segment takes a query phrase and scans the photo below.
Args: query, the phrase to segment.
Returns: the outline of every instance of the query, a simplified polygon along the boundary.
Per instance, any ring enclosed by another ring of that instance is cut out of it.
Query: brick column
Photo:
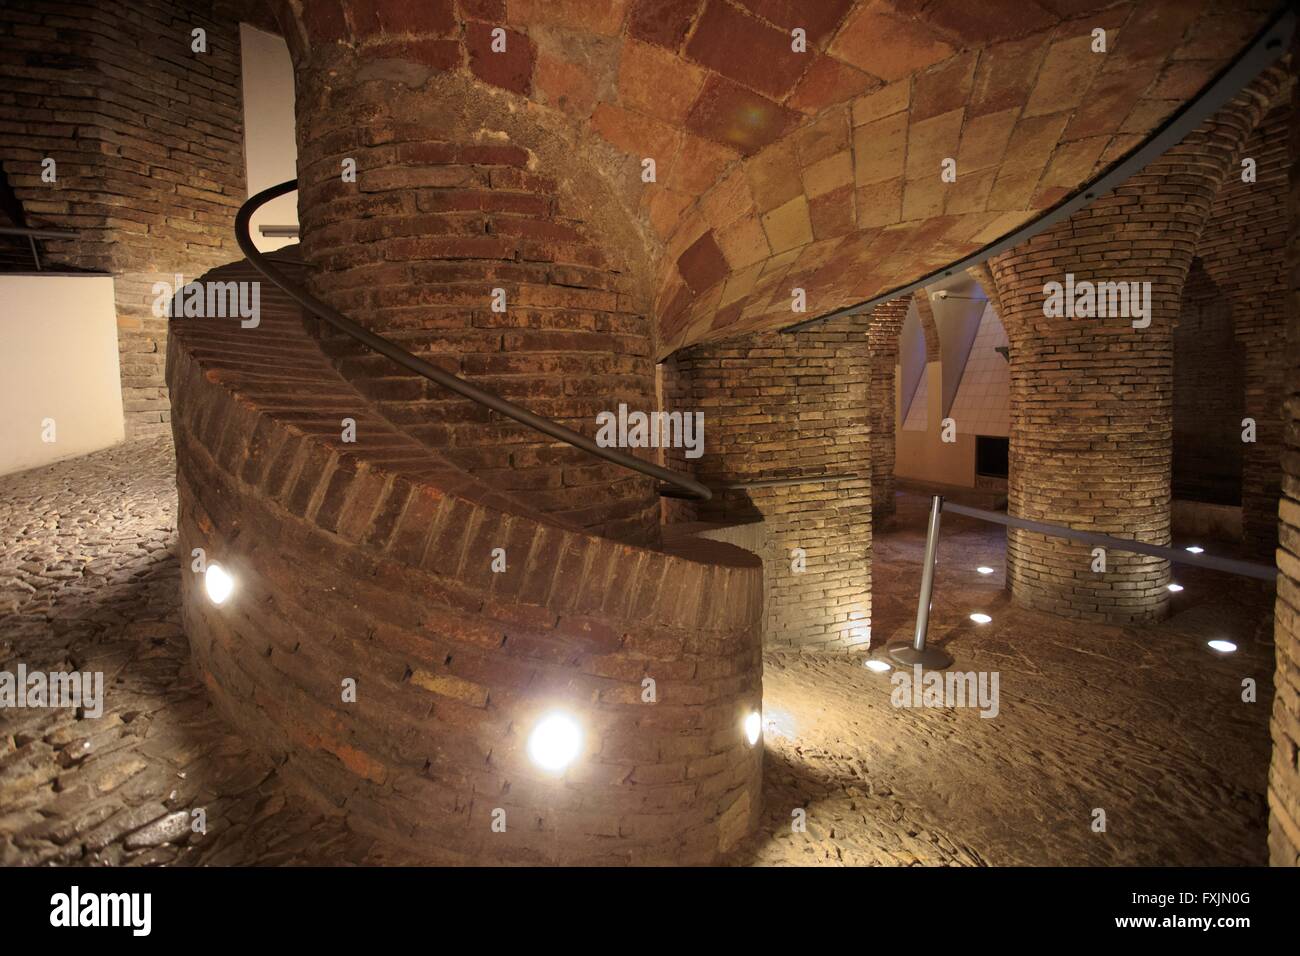
[[[720,491],[697,511],[705,521],[762,521],[764,529],[765,646],[817,650],[867,649],[870,639],[871,482],[872,474],[868,408],[869,370],[868,316],[849,316],[793,335],[770,333],[693,346],[673,356],[675,386],[668,400],[671,408],[705,413],[704,455],[694,463],[695,473],[714,490],[726,484],[796,477],[807,479],[798,483]],[[795,549],[802,549],[802,570],[797,570]]]
[[[428,46],[367,28],[357,47],[318,42],[296,71],[302,249],[316,293],[355,320],[495,393],[594,438],[599,412],[654,410],[654,378],[647,298],[625,266],[637,258],[612,223],[621,208],[600,176],[566,146],[563,131],[512,108],[506,94],[487,92],[460,75],[441,72],[427,63]],[[488,483],[526,499],[533,508],[609,537],[644,543],[658,535],[658,502],[654,481],[581,452],[451,394],[339,335],[321,331],[339,370],[393,422]],[[510,56],[532,56],[526,37],[511,37]],[[470,55],[490,38],[470,31]],[[343,174],[355,164],[355,182]]]
[[[1244,543],[1258,555],[1269,556],[1277,545],[1277,516],[1284,428],[1280,412],[1285,392],[1285,352],[1280,346],[1285,334],[1286,269],[1285,262],[1287,172],[1290,166],[1287,145],[1289,110],[1281,108],[1272,110],[1248,140],[1241,155],[1255,160],[1256,181],[1243,183],[1240,164],[1233,164],[1219,193],[1198,254],[1230,306],[1234,331],[1245,355],[1245,415],[1256,422],[1256,441],[1242,445],[1242,523]],[[1234,439],[1242,441],[1239,417]]]
[[[1275,615],[1276,666],[1271,730],[1273,745],[1268,784],[1270,863],[1280,866],[1300,866],[1300,646],[1300,168],[1290,166],[1286,200],[1287,244],[1285,390],[1287,399],[1284,407],[1285,445],[1277,563],[1280,571]],[[1300,156],[1300,88],[1293,92],[1288,136],[1291,156]],[[1300,56],[1300,36],[1290,52],[1294,64]]]
[[[903,296],[878,305],[871,311],[868,329],[868,346],[871,368],[869,398],[872,498],[872,517],[879,519],[895,513],[895,500],[896,422],[898,411],[896,372],[899,361],[899,340],[910,302],[910,297]]]
[[[1244,94],[1138,175],[1061,224],[993,260],[990,266],[1005,310],[1003,318],[1011,343],[1011,446],[1009,505],[1010,514],[1162,545],[1170,544],[1170,475],[1172,432],[1172,331],[1183,283],[1218,188],[1276,85]],[[1093,572],[1090,546],[1014,529],[1008,533],[1008,581],[1018,604],[1082,619],[1120,623],[1156,620],[1167,610],[1170,572],[1167,560],[1115,551],[1107,553],[1105,572]],[[1150,283],[1150,326],[1135,329],[1127,317],[1046,317],[1045,283],[1065,281],[1068,272],[1078,281]]]

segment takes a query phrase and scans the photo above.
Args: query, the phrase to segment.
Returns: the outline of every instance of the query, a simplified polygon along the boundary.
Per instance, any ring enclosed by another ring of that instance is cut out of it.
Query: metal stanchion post
[[[896,663],[908,666],[919,664],[924,668],[943,669],[952,665],[954,659],[940,648],[926,646],[926,641],[936,559],[943,498],[937,495],[932,497],[914,635],[912,643],[899,643],[888,646],[887,651]]]

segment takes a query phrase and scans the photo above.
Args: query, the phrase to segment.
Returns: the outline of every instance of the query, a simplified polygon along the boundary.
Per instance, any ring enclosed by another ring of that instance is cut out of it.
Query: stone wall
[[[871,482],[872,476],[868,392],[871,367],[868,359],[868,317],[854,316],[833,320],[795,334],[770,333],[692,347],[670,358],[672,387],[665,390],[668,409],[705,414],[704,456],[693,462],[674,454],[671,466],[689,469],[716,493],[713,500],[696,507],[698,517],[709,522],[763,521],[766,533],[764,560],[766,605],[765,646],[818,650],[867,649],[870,639]],[[723,490],[722,485],[800,478],[794,483]],[[803,549],[804,570],[796,571],[794,549]]]
[[[182,273],[187,281],[214,265],[238,258],[233,231],[234,215],[245,194],[237,5],[209,0],[99,0],[53,4],[39,0],[13,0],[0,8],[0,38],[9,54],[0,64],[0,160],[31,226],[76,230],[77,239],[44,242],[44,254],[52,263],[110,272],[115,276],[123,396],[128,437],[166,432],[169,410],[164,378],[166,319],[152,315],[153,284]],[[192,29],[206,30],[207,53],[192,51]],[[42,160],[54,159],[57,182],[42,182]]]

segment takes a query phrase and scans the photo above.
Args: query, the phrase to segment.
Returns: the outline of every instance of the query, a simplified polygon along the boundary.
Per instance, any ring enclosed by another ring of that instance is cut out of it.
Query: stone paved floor
[[[0,478],[0,670],[13,671],[20,660],[32,671],[103,670],[107,702],[102,718],[78,720],[70,709],[0,710],[0,864],[191,864],[383,862],[387,854],[346,830],[337,818],[323,818],[283,788],[271,765],[225,729],[188,665],[188,646],[179,626],[178,563],[171,551],[175,541],[175,480],[170,438],[137,442],[54,466]],[[194,808],[206,813],[206,833],[193,833]]]
[[[764,829],[734,855],[737,864],[1262,864],[1265,860],[1265,781],[1271,684],[1270,601],[1264,587],[1212,574],[1183,573],[1173,618],[1155,629],[1083,628],[1011,607],[1002,586],[1002,543],[998,530],[963,519],[946,519],[932,630],[966,668],[1000,673],[1000,713],[983,720],[976,711],[893,708],[889,678],[833,657],[770,654],[766,666],[767,758]],[[167,440],[148,440],[0,480],[0,670],[103,670],[109,687],[104,717],[89,721],[68,710],[0,710],[0,864],[272,864],[409,863],[402,854],[357,836],[286,791],[271,766],[225,729],[192,674],[178,616],[172,456]],[[907,633],[914,610],[926,502],[904,495],[894,529],[877,537],[874,595],[876,641]],[[1211,636],[1231,636],[1243,649],[1231,657],[1217,657],[1203,647]],[[1240,702],[1241,678],[1258,680],[1259,702]],[[1096,806],[1107,811],[1107,833],[1089,829]],[[994,623],[977,628],[965,618],[974,609],[988,612]],[[191,832],[192,810],[206,813],[206,834]],[[806,811],[807,832],[792,832],[791,813]],[[981,578],[975,565],[992,565],[999,573]]]
[[[889,676],[831,658],[768,654],[763,680],[767,728],[766,823],[739,860],[767,864],[1265,865],[1267,861],[1266,785],[1273,664],[1271,591],[1263,583],[1180,567],[1174,576],[1186,589],[1174,597],[1171,618],[1155,628],[1081,626],[1012,606],[1003,578],[1004,535],[994,526],[945,514],[929,635],[955,656],[955,670],[999,672],[999,715],[982,719],[974,709],[893,708]],[[912,637],[928,501],[901,495],[898,516],[877,540],[873,579],[873,644]],[[1204,642],[1229,637],[1241,648],[1231,656],[1216,655]],[[807,810],[807,834],[792,833],[791,812],[800,806]],[[1257,681],[1258,702],[1242,702],[1242,678]],[[1095,807],[1106,811],[1106,833],[1091,830]],[[967,619],[978,610],[994,618],[984,626]],[[979,565],[996,568],[993,575],[978,575]]]

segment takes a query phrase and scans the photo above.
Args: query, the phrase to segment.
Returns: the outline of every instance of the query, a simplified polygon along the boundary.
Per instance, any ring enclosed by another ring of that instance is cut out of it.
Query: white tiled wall
[[[993,308],[989,306],[985,309],[950,413],[959,431],[966,434],[1009,437],[1009,364],[995,349],[1009,344],[1005,331]]]
[[[910,404],[907,408],[907,416],[902,425],[904,430],[924,431],[927,426],[928,384],[928,364],[922,371],[917,383],[915,393]]]

